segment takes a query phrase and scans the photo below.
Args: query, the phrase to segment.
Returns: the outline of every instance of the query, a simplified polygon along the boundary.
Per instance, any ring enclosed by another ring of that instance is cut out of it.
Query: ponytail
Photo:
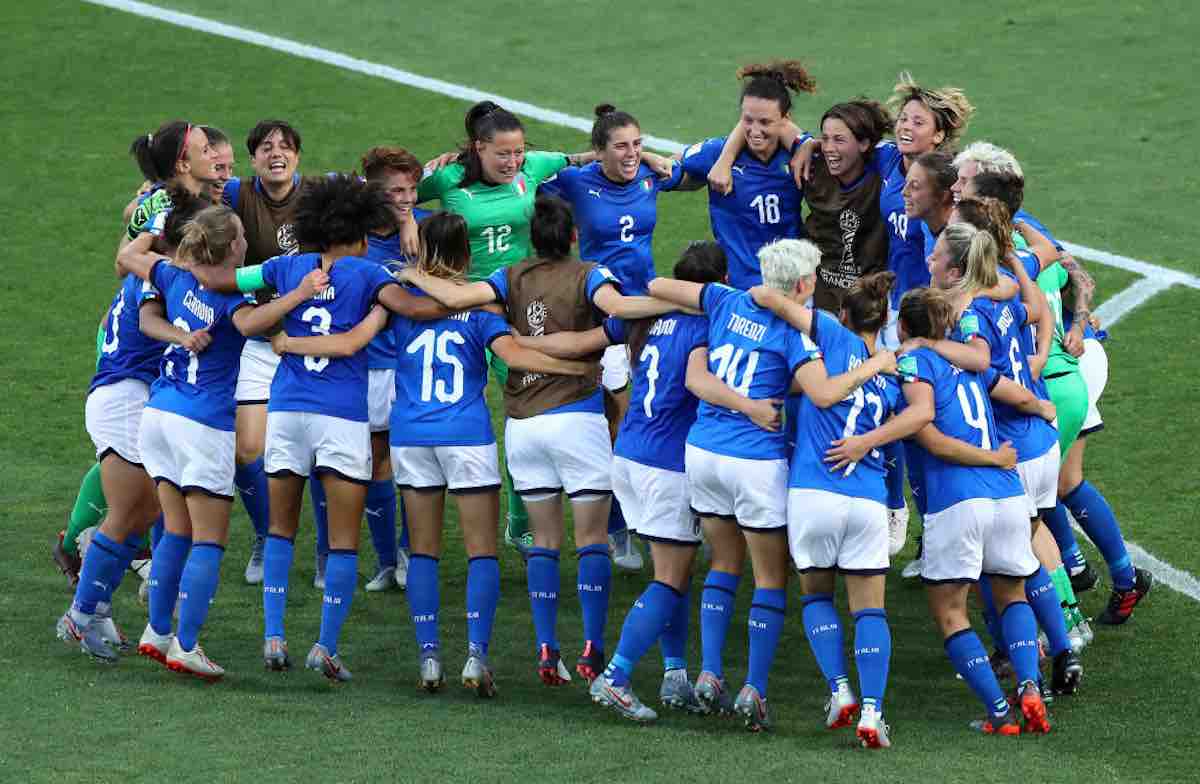
[[[216,266],[222,264],[229,255],[231,247],[237,235],[237,215],[227,206],[222,204],[207,207],[198,212],[183,228],[177,254],[181,258],[201,266]]]
[[[955,207],[960,220],[988,233],[996,244],[999,257],[1006,257],[1014,251],[1012,235],[1013,228],[1010,213],[1006,205],[996,198],[989,197],[981,199],[961,199]]]
[[[523,124],[515,115],[491,101],[486,100],[477,103],[470,108],[465,116],[464,123],[467,138],[465,144],[461,147],[457,160],[464,168],[464,173],[458,187],[465,188],[481,180],[483,176],[482,163],[475,146],[475,142],[491,142],[498,132],[520,131],[524,132]]]
[[[754,63],[745,65],[737,69],[736,78],[744,84],[739,98],[753,97],[776,101],[782,115],[787,115],[792,107],[791,92],[815,93],[816,89],[816,82],[799,60],[773,60],[766,63]]]
[[[193,130],[193,126],[183,121],[171,121],[161,125],[157,131],[140,135],[131,142],[129,152],[134,158],[144,178],[153,183],[165,182],[174,176],[177,162],[186,154],[185,146],[189,132]]]
[[[994,287],[998,282],[998,249],[995,241],[989,233],[970,224],[962,222],[948,225],[941,235],[945,238],[950,258],[950,267],[959,271],[962,277],[958,285],[961,290],[971,293]]]

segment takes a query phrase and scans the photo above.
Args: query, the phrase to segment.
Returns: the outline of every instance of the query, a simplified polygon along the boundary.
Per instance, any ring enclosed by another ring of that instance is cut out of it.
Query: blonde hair
[[[888,100],[888,104],[897,116],[905,105],[911,101],[917,101],[926,107],[934,116],[937,127],[944,135],[943,141],[938,145],[938,149],[954,147],[965,131],[975,109],[961,89],[954,87],[944,87],[936,89],[929,89],[918,85],[908,71],[900,73],[892,95]]]
[[[178,256],[201,266],[216,266],[224,262],[237,235],[237,217],[233,210],[224,204],[208,206],[197,213],[183,228],[177,251]]]
[[[820,261],[821,255],[817,246],[808,240],[788,239],[780,239],[764,245],[757,254],[763,278],[764,285],[790,294],[802,279],[814,276]]]
[[[986,197],[979,199],[963,199],[955,207],[961,222],[969,224],[978,229],[988,232],[997,245],[999,257],[1005,257],[1014,252],[1013,236],[1013,227],[1010,210],[1005,203],[993,197]]]
[[[951,266],[962,273],[962,278],[958,285],[959,289],[971,294],[997,285],[999,281],[997,244],[988,231],[981,230],[968,223],[955,223],[947,226],[942,233],[946,241],[951,260]]]
[[[1007,150],[986,141],[976,141],[967,145],[954,159],[955,168],[961,168],[965,162],[976,162],[979,173],[1011,174],[1024,180],[1023,170],[1013,155]]]

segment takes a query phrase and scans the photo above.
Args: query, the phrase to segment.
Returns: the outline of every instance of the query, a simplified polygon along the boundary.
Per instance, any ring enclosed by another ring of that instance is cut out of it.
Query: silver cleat
[[[326,648],[319,643],[315,643],[306,658],[305,667],[321,673],[332,682],[345,682],[352,679],[352,674],[342,663],[339,655],[335,654],[331,656]]]
[[[272,671],[282,671],[290,669],[290,660],[288,653],[286,641],[280,637],[274,636],[265,638],[263,646],[263,657],[265,669]]]
[[[436,653],[426,653],[422,655],[419,667],[418,687],[429,692],[436,692],[444,686],[445,680],[442,664]]]
[[[78,644],[81,651],[97,661],[104,663],[115,663],[119,657],[118,653],[108,641],[104,639],[97,624],[93,621],[89,621],[86,625],[81,627],[67,612],[62,615],[56,625],[56,633],[59,639],[69,644]]]
[[[492,672],[485,659],[476,655],[470,655],[467,660],[462,671],[461,679],[463,686],[473,690],[478,697],[491,699],[495,697],[497,693]]]
[[[660,690],[660,702],[667,707],[692,713],[704,713],[704,708],[696,696],[694,688],[688,679],[685,670],[672,670],[665,673]]]
[[[649,722],[657,719],[657,713],[642,703],[636,696],[629,685],[621,686],[615,686],[607,676],[602,675],[593,680],[589,692],[593,702],[609,707],[625,718],[638,722]]]

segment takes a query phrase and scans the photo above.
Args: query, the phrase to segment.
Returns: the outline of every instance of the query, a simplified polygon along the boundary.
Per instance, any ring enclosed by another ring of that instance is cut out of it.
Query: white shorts
[[[390,416],[395,397],[395,369],[370,369],[368,373],[368,415],[370,432],[384,432],[390,430]]]
[[[361,483],[369,482],[372,476],[372,458],[368,423],[308,412],[277,411],[268,413],[265,446],[265,470],[268,475],[288,473],[306,477],[315,470],[319,473],[328,471],[348,480]]]
[[[570,497],[608,495],[611,491],[610,469],[612,460],[612,448],[607,420],[603,414],[584,412],[568,412],[556,414],[545,414],[523,419],[508,418],[505,427],[506,459],[515,490],[523,496],[540,496],[565,491]]]
[[[1103,429],[1103,422],[1097,405],[1107,383],[1109,367],[1107,354],[1101,342],[1093,338],[1084,339],[1085,352],[1079,359],[1079,369],[1087,385],[1089,402],[1087,414],[1082,426],[1080,435],[1084,436]]]
[[[686,473],[668,470],[635,462],[615,455],[612,464],[612,484],[613,492],[621,506],[628,528],[650,541],[685,544],[698,544],[701,540],[699,522],[690,509],[687,477]]]
[[[210,427],[194,420],[155,408],[147,407],[143,415],[140,439],[141,454],[146,471],[157,482],[168,482],[184,494],[197,490],[216,497],[232,499],[234,494],[235,454],[235,433]]]
[[[625,344],[608,346],[604,352],[600,362],[602,370],[602,385],[611,392],[618,392],[625,388],[629,383],[631,371],[628,348]]]
[[[452,493],[496,491],[500,486],[497,446],[494,442],[486,445],[464,446],[391,446],[391,461],[396,485],[402,489],[447,489]]]
[[[743,528],[766,530],[784,529],[787,524],[787,495],[788,465],[785,459],[762,460],[748,459],[721,455],[687,444],[685,448],[685,463],[692,509],[696,514],[707,517],[720,517],[736,521]]]
[[[873,500],[841,495],[823,490],[794,488],[789,491],[787,504],[789,544],[793,560],[798,570],[803,572],[812,569],[837,569],[844,573],[867,575],[885,574],[889,567],[889,536],[888,513],[885,505]]]
[[[1025,497],[1015,496],[1003,499],[967,499],[939,512],[928,514],[924,516],[922,579],[928,583],[974,582],[983,574],[1026,579],[1038,570],[1039,562],[1032,550],[1031,533]]]
[[[264,404],[269,400],[271,383],[281,359],[272,349],[270,343],[258,340],[246,340],[240,360],[239,371],[235,393],[235,398],[238,404]]]
[[[88,395],[85,406],[85,427],[94,444],[97,460],[101,460],[111,451],[129,463],[137,465],[142,465],[139,444],[139,432],[145,407],[149,394],[149,387],[145,382],[135,379],[126,379],[98,387]]]
[[[1016,469],[1020,477],[1028,502],[1028,514],[1031,519],[1038,516],[1039,510],[1054,508],[1057,504],[1057,486],[1061,455],[1059,444],[1055,441],[1051,448],[1041,456],[1017,464]]]

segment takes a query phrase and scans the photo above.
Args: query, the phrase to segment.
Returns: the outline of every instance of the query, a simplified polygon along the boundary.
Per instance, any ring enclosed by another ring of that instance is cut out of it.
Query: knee
[[[250,443],[239,438],[235,447],[235,461],[238,465],[245,466],[253,463],[261,457],[263,453],[262,444]]]

